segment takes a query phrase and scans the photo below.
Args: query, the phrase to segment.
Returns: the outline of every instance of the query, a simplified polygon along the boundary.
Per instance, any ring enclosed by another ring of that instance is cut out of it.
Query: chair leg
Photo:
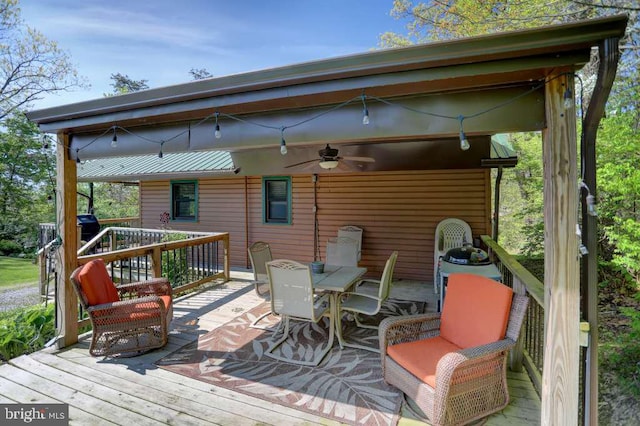
[[[354,318],[357,326],[361,328],[363,328],[377,330],[379,329],[379,326],[375,325],[370,325],[360,322],[358,313],[354,313]]]
[[[258,326],[257,324],[263,319],[268,316],[273,312],[269,311],[265,313],[256,318],[250,325],[251,328],[266,330],[270,328],[267,326]],[[278,328],[279,330],[280,325],[279,323]]]
[[[374,347],[368,347],[366,346],[348,342],[344,339],[344,335],[342,333],[342,312],[339,310],[337,316],[336,314],[337,320],[337,325],[340,329],[340,334],[342,337],[339,342],[341,348],[346,347],[361,349],[377,353],[381,353],[379,349]],[[354,312],[354,316],[357,326],[361,327],[361,324],[358,319],[358,314]],[[379,327],[370,326],[362,324],[365,326],[361,328],[377,329]],[[339,308],[339,302],[337,307]]]

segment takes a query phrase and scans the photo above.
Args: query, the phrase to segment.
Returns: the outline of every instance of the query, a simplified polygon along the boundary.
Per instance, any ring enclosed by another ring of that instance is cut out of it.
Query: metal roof
[[[208,151],[202,152],[165,153],[161,159],[156,155],[150,155],[106,158],[84,161],[77,166],[77,176],[79,181],[91,182],[102,181],[133,181],[175,178],[205,177],[213,175],[218,176],[227,174],[232,175],[238,172],[234,165],[229,153],[225,151]]]

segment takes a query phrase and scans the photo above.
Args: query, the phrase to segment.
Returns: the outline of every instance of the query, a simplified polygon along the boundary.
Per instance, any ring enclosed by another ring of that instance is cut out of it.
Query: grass
[[[0,288],[6,288],[16,286],[22,284],[36,283],[39,278],[38,265],[33,264],[32,260],[0,256]]]

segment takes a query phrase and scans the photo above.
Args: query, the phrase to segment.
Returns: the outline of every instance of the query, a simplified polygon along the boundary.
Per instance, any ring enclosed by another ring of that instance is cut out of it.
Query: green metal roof
[[[105,158],[85,161],[77,166],[78,181],[132,181],[162,179],[177,177],[205,177],[209,175],[216,175],[233,174],[238,172],[234,165],[229,153],[225,151],[201,151],[203,152],[164,153],[162,160],[156,155],[133,156]]]

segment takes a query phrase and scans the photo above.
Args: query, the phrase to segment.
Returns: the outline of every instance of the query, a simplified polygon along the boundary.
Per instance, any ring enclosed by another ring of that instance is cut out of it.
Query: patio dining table
[[[367,268],[350,266],[326,265],[323,273],[319,274],[312,273],[312,277],[314,289],[323,290],[327,291],[331,293],[331,311],[336,330],[336,334],[341,350],[344,346],[344,342],[341,328],[339,327],[340,321],[337,321],[339,312],[337,312],[338,300],[341,294],[349,289],[367,272]]]

